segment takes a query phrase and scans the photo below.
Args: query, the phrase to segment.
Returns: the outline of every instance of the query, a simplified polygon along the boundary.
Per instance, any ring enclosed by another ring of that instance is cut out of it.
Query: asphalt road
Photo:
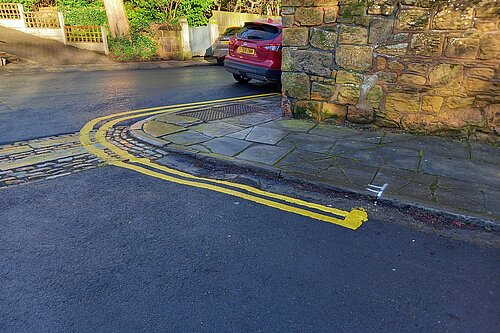
[[[388,221],[405,218],[397,213],[382,209],[356,232],[218,193],[174,184],[115,167],[106,166],[64,177],[0,189],[0,332],[103,332],[148,331],[183,332],[498,332],[500,327],[498,250],[454,240]],[[76,131],[88,120],[104,114],[128,109],[267,92],[271,88],[260,85],[243,88],[218,67],[175,70],[53,74],[50,82],[40,76],[1,77],[0,99],[15,109],[0,112],[0,143]],[[354,206],[359,203],[336,198],[335,205]]]
[[[66,133],[73,133],[80,130],[82,126],[90,120],[100,116],[134,109],[183,103],[210,100],[272,92],[274,86],[256,83],[246,85],[238,84],[222,67],[210,66],[173,69],[88,72],[55,73],[9,76],[0,76],[0,103],[4,102],[4,107],[0,106],[0,144]],[[14,109],[9,111],[5,105]]]

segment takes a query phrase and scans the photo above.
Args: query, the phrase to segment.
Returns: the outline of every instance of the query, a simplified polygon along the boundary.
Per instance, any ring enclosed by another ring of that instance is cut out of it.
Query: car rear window
[[[252,40],[272,40],[276,38],[280,33],[280,29],[274,26],[248,23],[237,33],[237,38]]]
[[[242,28],[240,27],[231,27],[233,28],[228,28],[223,32],[222,36],[229,37],[234,35]]]

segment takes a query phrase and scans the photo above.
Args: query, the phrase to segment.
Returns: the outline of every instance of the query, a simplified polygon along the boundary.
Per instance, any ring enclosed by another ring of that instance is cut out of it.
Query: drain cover
[[[181,113],[182,115],[187,116],[194,117],[204,121],[209,121],[223,119],[241,115],[249,113],[259,112],[263,112],[264,109],[256,107],[246,105],[238,104],[231,104],[218,107],[213,107],[206,109],[202,110],[190,111]]]

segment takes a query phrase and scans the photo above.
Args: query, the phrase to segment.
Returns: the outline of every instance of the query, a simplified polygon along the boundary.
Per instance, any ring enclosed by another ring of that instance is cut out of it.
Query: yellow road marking
[[[147,158],[138,158],[106,141],[106,132],[118,123],[127,120],[163,113],[181,111],[195,106],[276,95],[277,94],[265,94],[245,97],[177,105],[129,111],[97,118],[86,124],[80,131],[80,141],[89,152],[112,165],[132,170],[157,178],[180,184],[207,189],[237,197],[300,215],[340,225],[355,230],[360,227],[363,222],[367,221],[367,213],[362,210],[354,209],[349,212],[283,195],[265,191],[246,185],[221,180],[199,177],[154,163]],[[108,155],[104,150],[94,147],[91,137],[91,132],[99,122],[113,118],[119,116],[124,116],[107,122],[99,127],[95,135],[95,142],[104,146],[110,150],[120,158],[119,160]],[[334,214],[345,218],[340,219],[312,211],[307,208]],[[186,180],[148,169],[150,168],[192,180]],[[271,200],[279,200],[305,207],[300,208]],[[259,197],[238,191],[242,190],[265,197]],[[149,167],[145,168],[130,163],[140,164]],[[227,186],[223,187],[212,184],[218,184]],[[129,164],[122,160],[128,160]],[[231,187],[239,190],[226,188]]]

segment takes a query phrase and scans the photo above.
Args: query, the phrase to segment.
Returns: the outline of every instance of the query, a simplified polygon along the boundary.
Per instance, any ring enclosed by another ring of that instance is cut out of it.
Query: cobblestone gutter
[[[54,136],[0,146],[0,188],[44,179],[52,179],[99,167],[104,164],[98,158],[88,153],[80,143],[78,133]],[[137,156],[155,159],[162,157],[165,153],[158,149],[154,150],[132,138],[128,137],[128,129],[124,127],[117,127],[108,133],[107,140]]]

